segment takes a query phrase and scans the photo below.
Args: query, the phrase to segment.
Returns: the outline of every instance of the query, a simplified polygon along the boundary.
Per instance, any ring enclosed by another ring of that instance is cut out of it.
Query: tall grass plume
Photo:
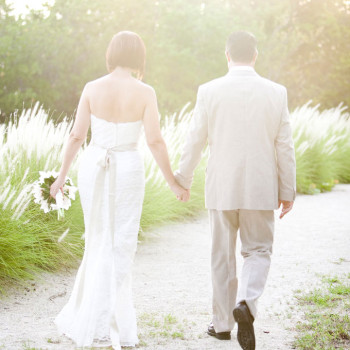
[[[83,215],[78,195],[62,222],[57,220],[56,215],[52,213],[44,214],[34,202],[30,191],[31,185],[38,177],[39,171],[58,170],[62,158],[64,145],[68,137],[73,121],[66,118],[56,125],[37,103],[33,109],[24,111],[18,116],[13,118],[6,124],[0,126],[0,291],[9,281],[20,282],[33,277],[42,270],[55,270],[64,266],[75,266],[82,254],[84,242],[81,238],[84,232]],[[316,108],[307,104],[295,110],[291,115],[297,163],[297,191],[311,194],[330,190],[338,182],[350,183],[350,122],[349,115],[342,106],[321,112]],[[140,146],[144,153],[146,176],[146,190],[140,229],[144,231],[154,226],[191,215],[204,208],[204,186],[206,161],[208,149],[204,150],[203,158],[196,171],[190,201],[186,203],[179,202],[166,185],[161,173],[146,145],[143,137]],[[167,145],[173,169],[177,167],[192,116],[186,104],[180,113],[162,118],[162,133]],[[85,143],[72,165],[69,175],[76,184],[80,152],[84,152]]]

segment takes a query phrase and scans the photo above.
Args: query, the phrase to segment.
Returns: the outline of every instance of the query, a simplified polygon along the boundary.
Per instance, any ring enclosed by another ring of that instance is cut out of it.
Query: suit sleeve
[[[292,135],[292,130],[288,108],[287,95],[287,91],[284,87],[283,92],[282,114],[279,129],[275,141],[275,146],[277,161],[279,192],[279,200],[294,201],[296,194],[296,166],[294,146]]]
[[[197,95],[197,99],[190,125],[190,127],[179,164],[179,169],[175,173],[175,177],[178,183],[188,190],[192,184],[194,171],[201,159],[203,149],[206,144],[208,136],[208,117],[205,108],[203,98],[203,88],[199,87]]]

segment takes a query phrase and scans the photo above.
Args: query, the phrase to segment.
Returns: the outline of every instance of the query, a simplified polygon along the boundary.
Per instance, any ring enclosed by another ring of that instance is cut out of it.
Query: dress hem
[[[63,335],[73,341],[78,348],[91,347],[105,347],[112,346],[114,350],[118,350],[122,347],[136,347],[139,343],[139,339],[131,341],[125,342],[127,341],[121,341],[120,344],[116,345],[115,344],[113,345],[111,341],[107,341],[103,343],[97,343],[95,342],[99,340],[98,339],[94,339],[91,344],[87,344],[81,345],[74,339],[74,336],[67,332],[60,330],[58,324],[54,322],[56,325],[58,329],[58,334]]]

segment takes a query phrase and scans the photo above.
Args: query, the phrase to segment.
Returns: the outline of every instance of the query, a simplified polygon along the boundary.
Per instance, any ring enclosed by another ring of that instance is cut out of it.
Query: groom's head
[[[257,41],[254,35],[248,32],[244,31],[238,31],[232,33],[229,37],[226,44],[226,56],[229,64],[244,65],[242,64],[254,65],[257,57]]]

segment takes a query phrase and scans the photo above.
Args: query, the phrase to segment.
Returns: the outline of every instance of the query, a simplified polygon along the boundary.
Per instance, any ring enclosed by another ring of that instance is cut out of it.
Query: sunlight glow
[[[31,9],[38,10],[42,9],[44,3],[53,4],[55,0],[6,0],[6,3],[12,7],[13,7],[13,11],[12,13],[17,17],[21,15],[26,15]]]

